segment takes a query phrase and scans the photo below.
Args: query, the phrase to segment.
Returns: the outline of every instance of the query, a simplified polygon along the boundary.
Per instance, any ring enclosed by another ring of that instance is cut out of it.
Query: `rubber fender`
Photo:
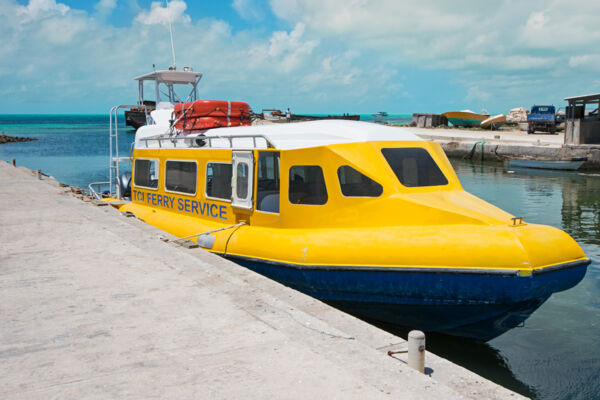
[[[131,172],[125,172],[119,176],[119,185],[120,189],[121,197],[131,197]]]

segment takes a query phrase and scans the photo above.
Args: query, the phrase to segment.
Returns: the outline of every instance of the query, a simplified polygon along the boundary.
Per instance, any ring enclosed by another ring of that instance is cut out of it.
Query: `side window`
[[[249,169],[248,164],[244,162],[240,162],[237,166],[236,183],[236,194],[239,199],[248,199],[248,183],[249,176],[248,178]]]
[[[167,160],[166,165],[165,186],[166,190],[188,194],[196,194],[197,167],[196,162],[184,161],[173,161]]]
[[[381,195],[383,191],[383,187],[378,183],[350,166],[342,166],[338,168],[337,172],[341,190],[344,196],[353,197],[377,197]]]
[[[280,156],[279,152],[259,152],[257,179],[257,210],[275,213],[279,213],[280,185]]]
[[[231,201],[232,191],[231,184],[232,176],[232,164],[228,163],[211,163],[207,163],[206,184],[206,196],[209,197]]]
[[[422,148],[382,148],[382,153],[399,180],[405,186],[410,187],[439,186],[448,184],[448,181],[440,169],[427,151]]]
[[[134,167],[134,185],[138,187],[142,187],[154,189],[158,188],[158,176],[156,172],[158,170],[157,166],[158,162],[157,160],[140,159],[136,159]]]
[[[289,201],[293,204],[300,204],[321,205],[326,203],[328,199],[326,187],[322,170],[320,166],[294,166],[290,168],[289,177]]]

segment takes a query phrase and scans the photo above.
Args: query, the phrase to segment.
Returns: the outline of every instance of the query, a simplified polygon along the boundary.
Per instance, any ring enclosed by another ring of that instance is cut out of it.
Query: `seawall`
[[[557,159],[586,157],[588,160],[581,168],[600,170],[600,145],[582,145],[576,146],[564,145],[564,133],[552,135],[546,134],[527,134],[526,132],[509,130],[489,131],[460,129],[426,128],[409,128],[423,139],[439,142],[449,157],[462,158],[471,154],[474,159],[482,159],[482,146],[483,148],[483,160],[501,161],[506,157],[520,157],[524,156]]]

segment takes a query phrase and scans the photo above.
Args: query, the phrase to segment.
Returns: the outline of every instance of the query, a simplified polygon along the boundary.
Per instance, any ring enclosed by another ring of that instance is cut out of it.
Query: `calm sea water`
[[[516,328],[485,344],[480,344],[444,336],[428,335],[427,342],[428,349],[509,388],[531,397],[542,399],[600,399],[600,266],[594,262],[590,266],[584,280],[573,289],[555,294],[527,320],[523,328]],[[600,174],[572,173],[529,170],[505,170],[501,164],[452,161],[465,189],[517,216],[525,216],[527,221],[551,225],[565,230],[580,243],[589,257],[600,260]],[[101,115],[83,116],[5,116],[0,116],[0,130],[9,135],[36,137],[38,141],[0,145],[0,159],[7,161],[15,157],[18,164],[34,169],[40,169],[67,184],[84,187],[91,181],[102,181],[108,179],[108,116]],[[134,135],[120,121],[120,152],[128,154]]]

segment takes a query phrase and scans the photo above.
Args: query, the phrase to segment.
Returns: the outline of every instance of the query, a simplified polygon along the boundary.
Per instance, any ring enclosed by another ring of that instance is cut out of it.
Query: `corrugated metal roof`
[[[600,99],[600,93],[596,94],[592,94],[577,96],[572,97],[568,97],[563,100],[567,101],[576,101],[578,100],[583,101],[592,100],[596,100]]]

